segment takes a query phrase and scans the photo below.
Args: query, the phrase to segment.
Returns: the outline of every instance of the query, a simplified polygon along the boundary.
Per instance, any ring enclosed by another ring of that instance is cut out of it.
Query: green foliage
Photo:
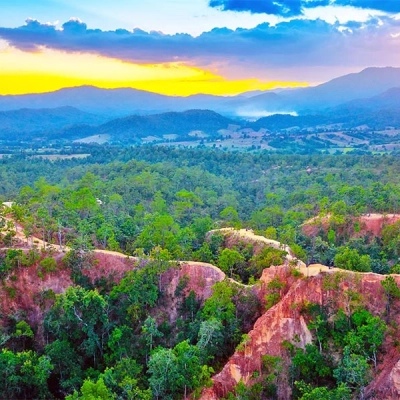
[[[241,268],[244,262],[244,257],[237,251],[226,248],[221,251],[218,258],[218,266],[227,274],[232,277],[234,273],[238,272],[238,269]]]
[[[197,347],[199,348],[201,357],[203,361],[207,361],[217,355],[221,348],[223,344],[224,340],[224,328],[222,323],[219,319],[215,318],[211,318],[201,322],[198,334],[198,338]]]
[[[370,368],[366,358],[362,356],[357,354],[351,353],[350,348],[345,347],[343,358],[339,365],[337,369],[334,370],[333,374],[338,383],[343,383],[353,390],[360,391],[369,383],[371,379]]]
[[[57,263],[55,259],[53,258],[47,257],[49,258],[44,258],[39,264],[38,273],[45,274],[52,273],[50,272],[55,272],[57,269]]]
[[[318,383],[321,378],[328,378],[332,376],[332,371],[330,367],[329,368],[329,363],[325,356],[321,354],[316,346],[310,344],[306,344],[305,350],[297,349],[295,356],[292,358],[293,368],[292,370],[297,379],[301,379],[308,383],[316,382]]]
[[[352,249],[345,247],[339,250],[334,259],[334,263],[336,267],[343,269],[360,272],[371,272],[371,259],[369,255],[360,255],[356,249]]]
[[[121,321],[126,321],[132,323],[138,323],[144,318],[147,310],[155,305],[159,295],[157,270],[149,264],[143,268],[137,270],[129,271],[121,281],[119,285],[114,286],[110,294],[110,299],[114,305]]]
[[[0,354],[0,386],[2,390],[2,397],[13,399],[22,398],[33,398],[44,399],[49,398],[49,390],[47,385],[47,381],[53,368],[49,358],[46,356],[38,356],[35,352],[31,351],[19,352],[15,353],[4,348]]]
[[[265,304],[266,309],[268,309],[278,303],[281,297],[281,292],[284,287],[285,287],[285,283],[278,277],[277,277],[275,278],[274,278],[268,283],[267,288],[267,294],[265,295],[266,305]]]
[[[209,384],[210,366],[220,368],[243,338],[239,349],[246,350],[248,333],[261,311],[258,299],[248,288],[225,281],[214,286],[212,296],[202,304],[193,291],[187,294],[185,279],[179,284],[173,300],[166,291],[165,271],[174,266],[173,260],[196,260],[219,264],[229,275],[246,283],[256,280],[265,268],[283,263],[287,254],[282,249],[266,248],[255,256],[253,247],[240,242],[230,249],[223,248],[230,242],[218,230],[207,236],[208,231],[219,226],[244,226],[260,230],[268,237],[289,244],[297,258],[332,265],[334,260],[340,268],[385,273],[393,265],[392,273],[397,271],[399,240],[398,224],[384,227],[382,240],[369,237],[350,238],[361,227],[353,217],[365,212],[395,212],[399,210],[400,164],[397,157],[361,156],[285,156],[268,153],[253,154],[243,153],[232,154],[206,150],[182,150],[160,147],[119,148],[88,146],[83,149],[93,155],[84,160],[66,160],[52,163],[20,155],[2,160],[2,197],[17,200],[11,214],[23,225],[27,241],[35,234],[52,243],[72,246],[63,263],[77,287],[70,288],[62,296],[42,290],[33,300],[44,313],[54,304],[46,316],[44,336],[48,344],[43,355],[25,351],[2,353],[1,387],[8,398],[118,398],[122,399],[181,398],[190,392],[198,395],[201,385]],[[379,318],[364,311],[357,284],[350,279],[351,274],[329,274],[323,281],[324,288],[334,300],[319,307],[305,307],[302,311],[314,338],[313,344],[302,351],[288,343],[294,362],[295,379],[305,379],[297,392],[305,399],[346,399],[362,391],[376,362],[387,328]],[[101,247],[139,256],[137,264],[115,285],[113,276],[105,277],[99,294],[100,281],[92,283],[85,273],[97,266],[90,249]],[[287,371],[284,361],[264,355],[262,366],[248,386],[240,382],[232,395],[238,398],[274,398],[281,373]],[[9,249],[0,258],[0,274],[5,292],[18,298],[13,281],[22,267],[33,265],[43,257],[39,252]],[[11,349],[40,348],[26,317],[18,312],[0,338],[1,344]],[[315,237],[309,238],[302,231],[302,224],[318,212],[332,217],[327,227],[316,225]],[[387,318],[400,296],[395,279],[383,280],[383,293],[387,302]],[[267,288],[267,308],[277,303],[284,291],[284,283],[274,279]],[[171,323],[163,308],[170,301],[177,301],[177,324]],[[49,254],[38,266],[39,273],[50,273],[57,267]],[[3,242],[4,247],[14,244],[15,226],[9,222]],[[339,295],[344,310],[337,310]],[[305,171],[311,164],[312,174]],[[46,177],[32,184],[40,176]]]
[[[96,290],[86,290],[80,287],[69,287],[64,294],[58,295],[54,306],[46,316],[44,323],[46,331],[56,339],[71,341],[75,347],[79,349],[79,353],[85,358],[92,358],[95,365],[102,359],[104,350],[105,342],[110,329],[107,302]]]
[[[85,380],[80,390],[80,394],[75,391],[73,395],[66,396],[66,400],[112,400],[116,398],[116,395],[111,392],[106,386],[102,378],[100,378],[95,382],[89,379]]]
[[[112,367],[107,369],[101,376],[108,388],[120,398],[132,400],[138,399],[143,400],[152,400],[151,389],[143,389],[143,385],[142,381],[143,377],[142,370],[142,366],[137,363],[133,358],[123,358]]]
[[[273,247],[265,247],[260,254],[256,255],[250,260],[250,264],[248,268],[248,271],[252,276],[259,277],[261,276],[262,272],[265,268],[268,268],[273,265],[277,266],[283,264],[287,252]]]
[[[202,383],[203,373],[203,369],[200,363],[199,350],[196,346],[190,345],[187,341],[183,341],[172,349],[158,348],[152,354],[148,363],[149,383],[154,397],[158,399],[176,399],[185,397]]]
[[[300,400],[349,400],[352,396],[351,390],[343,383],[339,384],[337,388],[329,390],[327,387],[321,387],[313,388],[313,386],[307,384],[302,381],[295,382],[296,388],[300,391],[301,395]]]
[[[392,306],[395,300],[400,298],[400,289],[397,284],[395,278],[392,276],[387,276],[382,282],[381,280],[381,284],[384,290],[384,294],[386,298],[386,306],[387,318],[389,321]]]
[[[61,392],[64,396],[69,393],[75,390],[78,390],[82,383],[83,379],[83,360],[73,347],[69,341],[65,340],[55,340],[55,341],[47,345],[45,349],[45,354],[50,358],[51,362],[54,366],[52,373],[60,383]]]

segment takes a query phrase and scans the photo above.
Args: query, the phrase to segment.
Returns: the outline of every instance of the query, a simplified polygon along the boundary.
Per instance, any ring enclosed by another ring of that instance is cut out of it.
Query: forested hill
[[[90,114],[71,107],[37,110],[31,109],[23,109],[14,111],[0,112],[0,140],[8,141],[27,140],[44,137],[53,140],[61,138],[68,141],[93,135],[106,134],[110,142],[135,143],[146,137],[155,137],[162,138],[169,135],[174,135],[184,138],[197,131],[212,137],[218,137],[220,129],[226,129],[237,122],[209,110],[190,110],[183,112],[171,112],[144,116],[136,115],[111,120],[105,116]]]
[[[180,113],[174,112],[145,116],[133,116],[114,120],[98,127],[98,133],[108,134],[115,140],[119,140],[129,142],[148,136],[157,136],[162,137],[163,135],[174,134],[182,136],[187,135],[193,131],[200,131],[217,137],[219,129],[227,129],[229,124],[234,124],[235,122],[213,111],[207,110],[190,110]]]

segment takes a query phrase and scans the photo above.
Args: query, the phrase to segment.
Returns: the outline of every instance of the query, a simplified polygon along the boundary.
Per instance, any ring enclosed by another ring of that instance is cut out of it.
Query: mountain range
[[[243,127],[274,129],[283,129],[294,126],[304,127],[326,124],[340,123],[354,126],[366,124],[370,126],[400,126],[400,68],[368,68],[358,73],[346,75],[314,87],[261,92],[257,90],[232,97],[215,96],[202,94],[186,97],[173,97],[131,89],[104,89],[88,86],[63,89],[52,93],[6,96],[0,96],[0,137],[5,138],[11,136],[16,138],[38,136],[69,138],[78,138],[95,134],[107,134],[120,140],[124,138],[139,138],[169,134],[185,135],[197,129],[212,135],[231,124],[237,123],[239,119],[252,119],[257,121],[253,123],[244,120],[238,123]],[[299,116],[283,115],[271,114],[290,114]]]
[[[167,96],[149,92],[126,88],[118,89],[102,89],[90,86],[85,86],[62,89],[54,92],[39,94],[15,95],[0,96],[0,111],[6,111],[24,108],[37,109],[45,109],[72,106],[88,113],[105,115],[111,118],[136,114],[153,114],[172,111],[184,111],[190,109],[210,109],[229,116],[245,116],[246,112],[252,114],[259,112],[262,116],[267,113],[288,112],[302,113],[329,108],[357,99],[367,98],[377,96],[390,89],[400,87],[400,68],[385,67],[387,68],[368,68],[360,72],[343,76],[314,87],[262,92],[257,91],[245,93],[232,97],[216,96],[200,94],[186,97],[172,96]]]

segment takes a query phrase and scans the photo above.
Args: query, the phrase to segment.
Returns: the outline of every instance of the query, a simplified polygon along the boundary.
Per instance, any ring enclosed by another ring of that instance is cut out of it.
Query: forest
[[[339,273],[323,277],[322,290],[329,294],[341,292],[344,280],[351,289],[346,289],[347,309],[332,301],[322,304],[305,301],[297,308],[312,334],[312,342],[302,347],[294,338],[282,342],[282,357],[263,354],[261,371],[255,372],[250,385],[239,382],[225,399],[279,399],[283,382],[290,388],[292,398],[306,400],[363,398],[365,389],[377,374],[386,338],[397,333],[397,302],[400,297],[400,288],[391,274],[400,273],[400,221],[384,225],[377,236],[365,229],[363,217],[378,214],[384,216],[400,213],[400,160],[394,155],[283,155],[267,153],[229,153],[211,149],[180,149],[152,146],[131,147],[95,146],[87,158],[53,161],[29,157],[23,153],[0,159],[0,201],[13,203],[2,211],[2,247],[0,259],[1,295],[17,303],[20,296],[18,282],[26,271],[34,271],[35,280],[42,282],[59,277],[71,282],[60,294],[49,288],[31,296],[41,316],[33,321],[26,307],[1,309],[0,354],[0,387],[5,399],[172,399],[201,398],[203,389],[212,386],[211,376],[221,371],[234,352],[244,352],[249,341],[248,335],[257,319],[279,302],[295,283],[305,278],[293,262],[288,264],[287,275],[262,282],[263,270],[287,263],[288,250],[230,238],[224,228],[242,229],[289,246],[294,257],[306,265],[320,264],[349,272],[345,277]],[[182,263],[188,261],[217,265],[226,277],[214,283],[210,297],[201,298],[186,275],[179,275]],[[355,272],[373,272],[384,276],[379,283],[385,305],[381,316],[369,307],[361,292],[360,280]],[[92,279],[91,271],[99,267],[98,250],[122,253],[131,264],[120,277],[108,274]],[[179,278],[171,295],[167,274],[178,274]],[[177,314],[172,320],[166,315],[171,304]],[[17,226],[23,234],[24,239],[18,238]],[[32,246],[41,240],[45,247]]]

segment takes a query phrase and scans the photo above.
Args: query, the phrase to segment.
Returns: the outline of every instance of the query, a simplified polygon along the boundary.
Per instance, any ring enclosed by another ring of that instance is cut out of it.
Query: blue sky
[[[180,68],[186,74],[184,68],[192,68],[193,76],[203,73],[211,79],[236,80],[251,80],[263,83],[274,81],[319,83],[349,72],[355,72],[369,66],[400,66],[400,1],[396,0],[161,0],[138,1],[134,0],[18,0],[8,1],[0,0],[0,62],[9,66],[8,76],[12,75],[12,64],[30,62],[44,65],[43,59],[27,57],[41,53],[51,62],[50,52],[71,56],[71,64],[75,56],[97,56],[135,66],[147,65]],[[34,74],[41,71],[33,65]],[[135,74],[132,81],[141,77]],[[57,70],[53,76],[62,74]],[[29,71],[23,71],[28,77]]]

